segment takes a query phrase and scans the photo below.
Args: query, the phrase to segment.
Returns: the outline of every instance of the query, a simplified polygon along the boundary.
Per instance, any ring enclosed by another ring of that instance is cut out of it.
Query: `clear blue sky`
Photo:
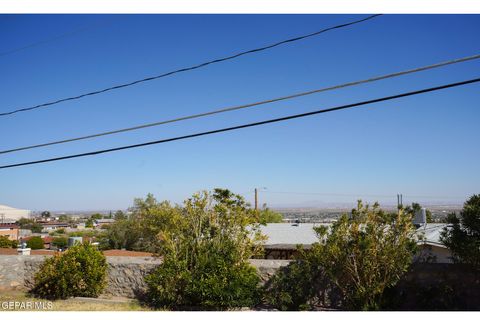
[[[273,206],[318,204],[322,202],[353,201],[359,197],[376,200],[362,195],[393,195],[377,200],[394,202],[398,193],[404,193],[404,201],[431,201],[417,196],[441,197],[438,201],[461,202],[469,195],[480,192],[479,148],[480,124],[480,84],[468,86],[342,111],[232,132],[108,154],[31,166],[0,170],[0,203],[33,210],[79,210],[127,208],[134,198],[152,193],[158,198],[179,202],[197,190],[225,187],[244,195],[252,202],[254,187],[265,187],[270,191],[329,193],[359,195],[344,197],[262,193],[260,201]],[[480,15],[386,15],[371,21],[256,54],[129,88],[0,119],[0,150],[119,128],[206,111],[393,72],[479,53]],[[363,17],[355,15],[27,15],[10,17],[3,15],[0,19],[0,53],[97,23],[101,25],[66,37],[0,57],[0,111],[8,111],[153,75],[271,43]],[[0,156],[0,164],[7,164],[137,143],[307,111],[478,77],[480,73],[480,60],[423,73],[246,110],[107,137]]]

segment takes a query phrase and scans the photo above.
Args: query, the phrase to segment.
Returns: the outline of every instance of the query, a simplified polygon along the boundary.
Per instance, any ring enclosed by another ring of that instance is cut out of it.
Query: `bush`
[[[322,226],[314,228],[320,241],[312,245],[311,250],[303,254],[295,261],[275,275],[266,285],[265,301],[282,310],[295,310],[310,309],[314,307],[343,308],[353,310],[370,310],[380,308],[383,292],[396,284],[409,267],[416,249],[415,232],[410,214],[400,210],[398,214],[391,216],[380,210],[377,203],[373,207],[365,206],[359,201],[357,209],[352,210],[351,217],[343,216],[329,228]]]
[[[339,291],[327,277],[316,255],[309,251],[300,250],[300,256],[288,265],[279,269],[265,284],[263,290],[263,297],[264,303],[281,311],[312,310],[314,307],[337,308],[341,307],[342,301],[342,296]]]
[[[67,247],[68,243],[68,238],[64,236],[60,237],[55,237],[52,242],[52,243],[55,247],[59,249],[63,249]]]
[[[376,202],[372,207],[364,206],[360,200],[356,209],[352,210],[350,219],[345,215],[332,225],[330,231],[323,226],[316,228],[320,242],[312,245],[312,254],[316,256],[329,278],[343,294],[346,308],[356,310],[372,310],[379,308],[384,290],[394,286],[408,269],[411,264],[417,248],[416,243],[415,229],[412,222],[412,215],[402,209],[392,218],[379,208]]]
[[[102,292],[106,285],[107,265],[105,256],[96,247],[89,244],[80,244],[72,247],[62,254],[58,254],[53,257],[46,260],[35,275],[33,293],[43,298],[52,299],[65,299],[72,296],[91,297],[97,297]]]
[[[33,236],[35,237],[31,237],[26,243],[28,248],[30,248],[33,250],[40,249],[44,249],[44,242],[42,238],[38,236]]]
[[[249,209],[242,197],[222,189],[215,189],[213,194],[205,193],[196,194],[185,202],[184,208],[168,209],[169,219],[168,228],[163,228],[157,236],[157,244],[164,261],[153,273],[146,277],[149,301],[153,307],[179,310],[183,309],[224,310],[242,307],[251,307],[259,301],[259,277],[255,268],[249,264],[248,259],[257,252],[262,238],[258,230],[258,222],[257,211]],[[160,215],[164,220],[167,215]]]
[[[8,236],[0,236],[0,248],[17,248],[18,242],[19,241],[14,240],[10,240]]]

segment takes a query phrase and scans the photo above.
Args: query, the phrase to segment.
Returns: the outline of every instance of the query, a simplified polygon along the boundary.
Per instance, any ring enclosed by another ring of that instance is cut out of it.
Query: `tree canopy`
[[[453,261],[457,263],[465,263],[474,266],[475,268],[480,269],[480,194],[477,194],[470,197],[464,204],[459,216],[454,213],[450,214],[447,218],[448,226],[443,229],[441,236],[441,240],[446,247],[450,249]]]

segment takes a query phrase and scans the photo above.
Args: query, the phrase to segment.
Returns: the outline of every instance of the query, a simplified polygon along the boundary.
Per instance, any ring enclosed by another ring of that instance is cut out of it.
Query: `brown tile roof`
[[[16,224],[11,224],[5,223],[1,224],[0,222],[0,229],[3,228],[15,229],[19,229],[19,226]]]
[[[154,255],[152,253],[135,251],[119,250],[105,250],[103,252],[105,256],[117,256],[136,257],[150,257]]]

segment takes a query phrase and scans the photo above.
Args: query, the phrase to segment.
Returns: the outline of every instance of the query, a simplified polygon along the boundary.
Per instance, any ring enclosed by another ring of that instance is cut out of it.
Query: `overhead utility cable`
[[[20,51],[41,45],[57,40],[76,34],[87,30],[99,27],[105,23],[106,22],[111,22],[111,19],[102,19],[101,21],[97,21],[93,23],[85,25],[82,27],[53,37],[35,42],[24,46],[9,50],[2,52],[0,52],[0,57],[4,56]]]
[[[365,18],[351,22],[327,28],[316,32],[301,36],[285,40],[269,45],[263,47],[241,52],[230,56],[213,60],[189,67],[179,69],[158,75],[106,88],[99,90],[86,93],[75,96],[64,98],[58,100],[37,105],[31,107],[27,107],[6,112],[0,113],[0,116],[6,116],[21,112],[23,112],[45,107],[68,101],[80,99],[85,97],[99,94],[114,90],[123,88],[169,76],[179,73],[189,71],[207,66],[213,64],[218,63],[237,58],[241,56],[266,50],[285,44],[301,40],[321,34],[326,32],[360,23],[374,18],[380,16],[380,14],[376,14]]]
[[[259,190],[257,191],[262,193],[279,194],[303,195],[333,196],[342,197],[355,197],[359,196],[364,197],[387,198],[391,198],[396,195],[390,194],[353,194],[333,193],[329,193],[307,192],[301,192],[281,191]],[[409,198],[418,198],[441,199],[447,198],[451,199],[455,199],[464,198],[463,196],[442,196],[420,195],[408,195]]]
[[[318,114],[341,110],[376,103],[425,93],[480,82],[480,77],[473,79],[425,89],[374,99],[345,105],[298,114],[256,122],[235,126],[181,136],[131,145],[77,154],[26,162],[12,164],[0,166],[0,169],[31,165],[36,164],[63,160],[81,157],[90,156],[117,151],[135,148],[164,143],[192,138],[224,132],[262,125],[310,116]]]
[[[262,105],[271,103],[300,97],[323,92],[367,83],[419,72],[454,64],[468,61],[478,59],[480,58],[480,54],[471,56],[447,61],[408,70],[375,77],[367,79],[350,82],[342,84],[290,95],[252,103],[236,106],[224,108],[202,113],[171,119],[125,128],[109,131],[78,137],[61,140],[4,150],[0,150],[0,154],[16,152],[31,149],[45,147],[49,146],[105,136],[157,126],[198,118],[209,116],[213,115]]]

